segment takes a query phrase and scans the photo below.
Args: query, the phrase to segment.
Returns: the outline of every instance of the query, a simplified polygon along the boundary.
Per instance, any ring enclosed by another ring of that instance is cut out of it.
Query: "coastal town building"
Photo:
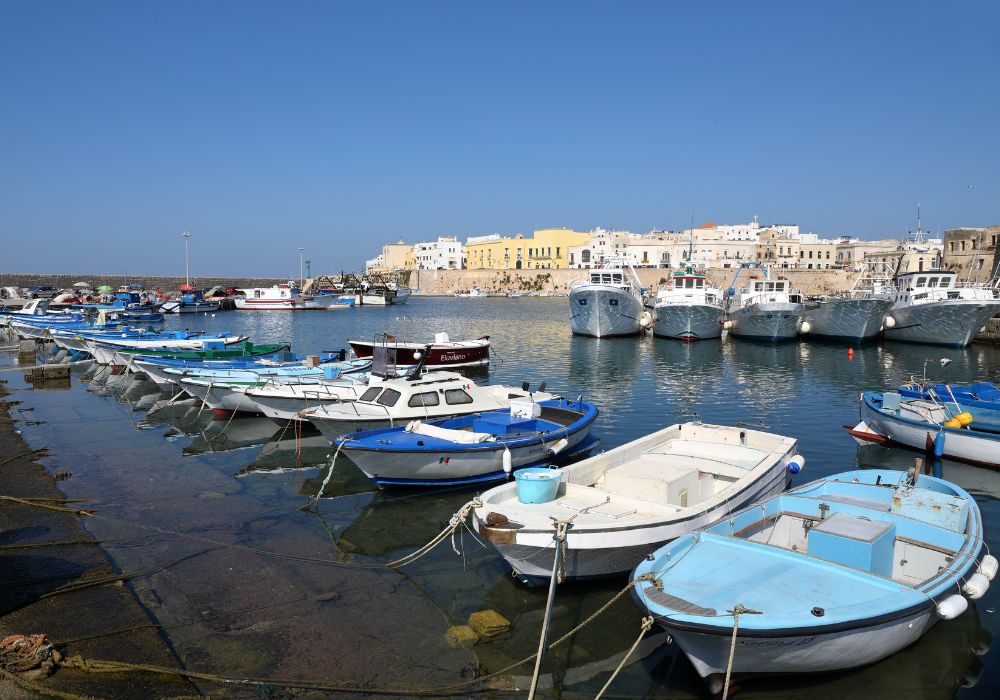
[[[890,269],[896,274],[903,274],[909,272],[932,271],[941,269],[943,253],[943,239],[933,239],[923,240],[917,239],[911,239],[898,243],[895,250],[876,252],[865,254],[864,263],[875,268]]]
[[[366,272],[377,273],[388,273],[415,269],[414,245],[401,240],[396,243],[388,243],[384,245],[379,256],[366,262]]]
[[[988,282],[996,279],[1000,273],[998,255],[1000,251],[998,244],[1000,237],[1000,225],[981,228],[960,228],[947,230],[944,235],[942,265],[943,269],[955,271],[960,279],[972,282]]]
[[[537,229],[529,239],[520,234],[514,237],[502,237],[496,234],[469,238],[466,248],[467,268],[472,269],[565,269],[570,267],[569,256],[570,248],[589,240],[591,234],[564,228]]]
[[[438,270],[461,269],[465,268],[464,245],[455,237],[438,237],[436,241],[413,244],[413,255],[416,269],[425,270]]]
[[[899,241],[894,239],[865,240],[844,236],[836,244],[836,262],[839,267],[859,271],[864,267],[866,256],[876,256],[893,252],[899,245]]]

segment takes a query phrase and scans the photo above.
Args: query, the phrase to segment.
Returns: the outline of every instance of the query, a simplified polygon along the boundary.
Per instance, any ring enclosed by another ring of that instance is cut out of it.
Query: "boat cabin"
[[[590,271],[589,280],[590,284],[607,284],[619,286],[625,286],[627,283],[623,270],[617,269],[596,269]]]
[[[801,294],[791,292],[789,280],[749,279],[746,284],[743,294],[743,300],[753,303],[770,302],[781,302],[802,303]]]
[[[409,382],[399,381],[371,386],[357,399],[358,402],[376,404],[389,408],[396,407],[421,408],[441,406],[462,406],[474,403],[474,399],[469,390],[469,382],[463,378],[457,379],[452,377],[440,378],[429,374],[427,379]]]

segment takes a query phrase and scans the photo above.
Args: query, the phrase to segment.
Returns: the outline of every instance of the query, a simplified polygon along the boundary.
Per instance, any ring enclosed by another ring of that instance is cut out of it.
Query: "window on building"
[[[561,257],[561,247],[556,247],[556,258]]]
[[[585,263],[590,263],[591,259],[591,253],[589,249],[585,249],[581,251],[581,262],[587,264]]]

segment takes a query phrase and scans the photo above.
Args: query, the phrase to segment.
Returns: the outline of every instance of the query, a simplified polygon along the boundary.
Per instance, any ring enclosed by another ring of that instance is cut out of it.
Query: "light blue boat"
[[[682,537],[656,551],[635,569],[634,578],[645,576],[654,579],[634,587],[636,602],[670,633],[715,693],[730,669],[734,676],[827,672],[875,663],[914,643],[940,619],[952,619],[964,613],[970,600],[984,595],[997,571],[997,560],[989,555],[981,558],[983,526],[978,505],[968,493],[956,485],[912,470],[905,472],[889,470],[850,471],[814,481],[748,507],[711,526]],[[735,652],[731,652],[736,621]]]
[[[187,378],[216,380],[221,383],[260,383],[274,377],[280,377],[292,380],[316,380],[367,371],[371,366],[371,360],[345,360],[346,354],[342,351],[338,353],[325,353],[319,356],[320,362],[314,367],[307,367],[304,360],[289,351],[264,358],[249,357],[224,360],[188,360],[147,356],[138,356],[133,362],[137,370],[146,372],[155,383],[165,387],[176,384]]]

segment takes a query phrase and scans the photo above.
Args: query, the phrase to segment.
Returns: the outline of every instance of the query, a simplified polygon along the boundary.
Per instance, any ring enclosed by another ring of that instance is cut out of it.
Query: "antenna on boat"
[[[413,381],[421,377],[425,366],[429,357],[432,345],[428,343],[425,347],[419,358],[417,363],[404,378],[408,381]]]

